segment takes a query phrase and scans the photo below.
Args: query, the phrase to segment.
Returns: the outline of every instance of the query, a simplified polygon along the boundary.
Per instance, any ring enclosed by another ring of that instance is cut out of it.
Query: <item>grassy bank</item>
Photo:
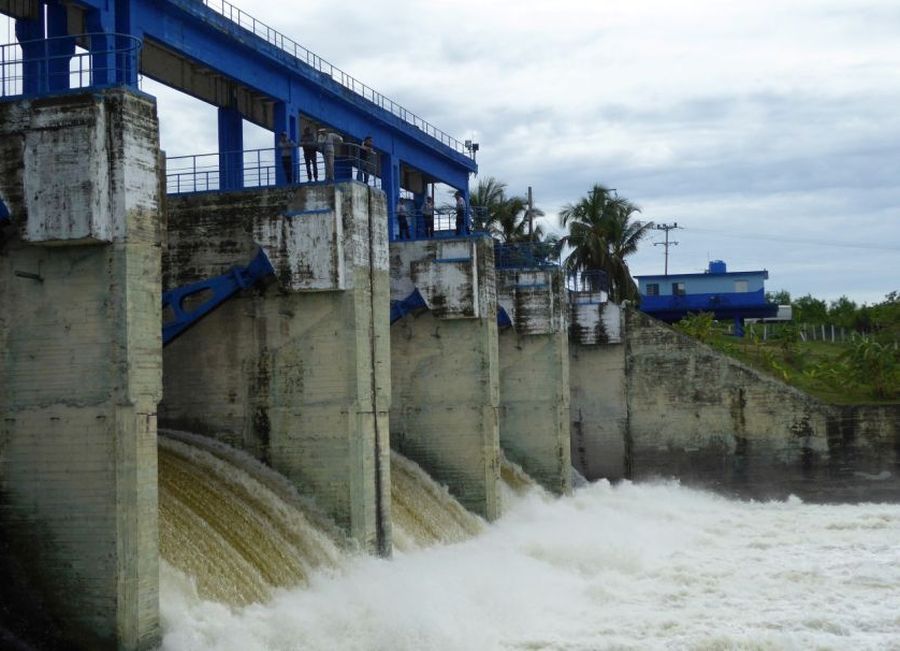
[[[756,369],[774,376],[827,402],[839,404],[890,403],[900,399],[900,351],[895,343],[882,343],[869,338],[855,336],[847,343],[834,343],[819,341],[802,341],[796,328],[783,328],[776,336],[765,341],[751,333],[741,339],[728,335],[720,325],[713,321],[711,315],[691,315],[676,326],[679,330],[700,340]]]

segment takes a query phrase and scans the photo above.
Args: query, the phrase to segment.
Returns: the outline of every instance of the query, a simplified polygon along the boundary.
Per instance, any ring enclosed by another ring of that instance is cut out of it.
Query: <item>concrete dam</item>
[[[468,209],[442,216],[421,208],[436,185],[456,190],[467,206],[469,174],[477,170],[472,145],[460,142],[294,45],[246,26],[232,5],[140,0],[113,3],[0,0],[0,11],[16,19],[16,54],[4,60],[0,117],[0,576],[5,640],[90,649],[153,649],[160,644],[160,564],[193,578],[200,594],[227,604],[253,604],[343,562],[350,553],[385,556],[437,543],[464,542],[498,519],[515,494],[532,483],[557,496],[572,494],[573,464],[588,480],[673,475],[731,487],[756,472],[781,491],[817,490],[836,478],[855,497],[886,471],[885,495],[897,487],[897,412],[838,414],[716,358],[691,366],[699,353],[663,326],[610,302],[602,284],[581,282],[527,247],[506,246],[471,230]],[[160,151],[157,103],[137,85],[143,74],[219,107],[219,150],[211,167],[195,158],[188,167]],[[298,141],[307,127],[344,138],[337,150],[320,143],[324,170],[304,169],[296,145],[250,163],[243,155],[243,120]],[[673,376],[708,387],[708,393],[682,400]],[[82,61],[92,73],[72,80],[72,61]],[[361,144],[374,133],[373,155]]]

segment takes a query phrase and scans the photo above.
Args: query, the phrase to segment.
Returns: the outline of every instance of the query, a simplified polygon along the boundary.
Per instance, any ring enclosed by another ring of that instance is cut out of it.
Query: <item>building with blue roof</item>
[[[768,277],[768,270],[729,272],[723,260],[710,261],[707,271],[701,273],[636,276],[641,297],[640,310],[664,322],[675,323],[691,313],[712,312],[717,320],[735,320],[735,335],[742,337],[744,318],[770,318],[777,314],[778,306],[766,300],[764,282]]]

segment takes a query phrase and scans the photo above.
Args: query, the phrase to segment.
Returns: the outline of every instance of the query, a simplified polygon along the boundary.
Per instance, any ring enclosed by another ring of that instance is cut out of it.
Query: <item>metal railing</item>
[[[567,273],[566,285],[569,290],[573,292],[589,294],[595,294],[601,292],[609,293],[609,281],[607,273],[603,270],[591,269]]]
[[[519,269],[559,267],[559,253],[556,246],[552,243],[546,242],[533,242],[505,243],[497,242],[495,246],[495,267],[499,269]]]
[[[464,212],[461,219],[454,206],[443,206],[436,208],[432,212],[421,209],[412,209],[407,206],[397,211],[397,234],[391,233],[391,240],[444,238],[470,235],[473,232],[471,228],[471,217],[468,211]]]
[[[21,96],[33,97],[85,88],[97,88],[118,85],[138,85],[138,69],[141,41],[136,37],[119,34],[89,33],[78,35],[48,38],[0,45],[0,97],[8,98]]]
[[[329,175],[324,155],[317,151],[311,158],[308,165],[302,148],[296,148],[286,164],[280,147],[240,151],[166,157],[166,188],[168,194],[221,191],[289,184],[306,183],[328,180]],[[357,180],[374,187],[380,187],[379,160],[376,152],[367,152],[355,144],[349,143],[337,147],[331,177],[340,180]]]
[[[420,130],[454,150],[471,158],[471,153],[462,142],[443,131],[366,85],[278,31],[248,14],[225,0],[201,0],[203,5],[273,46],[286,53],[298,61],[329,77],[340,85]]]

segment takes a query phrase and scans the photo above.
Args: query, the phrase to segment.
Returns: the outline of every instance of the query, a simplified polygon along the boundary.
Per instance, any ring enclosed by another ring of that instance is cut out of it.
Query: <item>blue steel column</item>
[[[92,34],[89,47],[91,54],[92,81],[94,86],[108,86],[116,84],[119,77],[118,68],[123,66],[117,66],[116,47],[116,37],[112,34],[116,31],[115,16],[114,11],[107,9],[95,9],[87,12],[85,17],[86,31]]]
[[[384,153],[381,157],[381,176],[382,190],[386,194],[386,199],[388,222],[388,230],[389,240],[394,240],[398,238],[398,227],[396,215],[400,188],[400,177],[399,160],[394,154]]]
[[[281,152],[278,144],[281,132],[287,132],[288,136],[294,143],[298,143],[297,122],[297,116],[298,112],[295,107],[284,102],[279,102],[274,105],[274,126],[273,130],[274,140],[274,162],[277,185],[283,185],[287,182],[281,160]],[[297,147],[293,147],[291,157],[291,161],[294,182],[299,181]]]
[[[115,31],[119,34],[132,36],[142,40],[144,36],[143,30],[133,14],[138,12],[137,2],[132,12],[132,0],[108,0],[108,2],[115,2]],[[116,59],[116,83],[137,86],[139,67],[139,62],[137,57],[118,55]],[[130,45],[126,40],[117,38],[115,44],[118,49],[123,49]]]
[[[75,38],[66,38],[68,34],[67,11],[66,7],[61,5],[49,5],[46,7],[47,13],[47,72],[48,76],[47,87],[49,91],[61,91],[70,89],[70,61],[75,52]],[[90,82],[90,71],[84,70],[87,74],[78,79],[78,86]]]
[[[221,190],[230,190],[241,189],[243,185],[243,122],[241,114],[237,109],[229,108],[218,108],[218,115],[219,177]]]
[[[15,30],[16,37],[21,45],[23,61],[22,70],[22,91],[25,96],[34,95],[46,89],[46,58],[45,54],[46,44],[44,37],[44,27],[43,12],[39,11],[39,19],[31,20],[16,19]]]

